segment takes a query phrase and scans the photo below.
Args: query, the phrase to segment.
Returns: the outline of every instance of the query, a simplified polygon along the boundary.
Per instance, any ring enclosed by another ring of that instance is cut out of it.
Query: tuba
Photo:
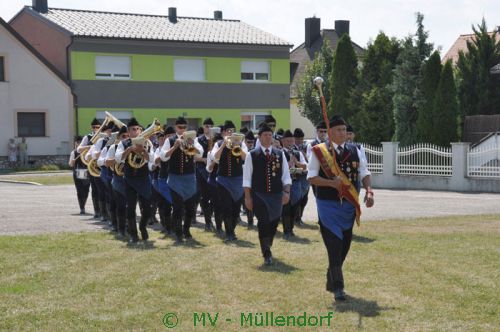
[[[200,152],[194,147],[194,140],[196,137],[196,131],[186,131],[182,136],[182,138],[181,149],[183,153],[189,156],[193,156]]]
[[[234,157],[238,157],[241,156],[242,150],[241,145],[245,135],[244,135],[240,133],[234,133],[230,136],[228,136],[224,139],[226,139],[226,147],[232,150],[231,151],[231,152]]]
[[[157,133],[162,131],[160,121],[155,118],[152,124],[138,136],[131,139],[132,145],[142,145],[145,150],[149,150],[153,146],[149,140],[149,136],[150,137]],[[132,152],[127,156],[127,162],[129,166],[135,169],[138,169],[144,166],[147,162],[146,158],[139,154]],[[119,171],[122,173],[122,170]],[[115,171],[117,170],[115,167]]]

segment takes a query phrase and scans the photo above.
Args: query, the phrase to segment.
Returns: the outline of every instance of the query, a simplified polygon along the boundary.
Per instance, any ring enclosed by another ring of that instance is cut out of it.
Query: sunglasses
[[[132,131],[137,131],[142,129],[139,127],[130,127],[131,132]]]
[[[187,127],[187,125],[177,125],[176,127],[179,129],[186,129]]]
[[[92,128],[95,129],[99,129],[100,127],[100,125],[93,125]]]
[[[272,128],[276,127],[276,124],[267,124],[269,128],[270,127]]]
[[[212,125],[204,125],[205,128],[211,128],[214,126]]]

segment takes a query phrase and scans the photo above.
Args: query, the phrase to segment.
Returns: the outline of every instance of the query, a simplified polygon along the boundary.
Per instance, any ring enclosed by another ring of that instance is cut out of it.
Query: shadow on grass
[[[147,240],[149,241],[140,241],[137,243],[132,243],[128,242],[127,244],[127,248],[129,249],[136,250],[152,250],[156,249],[156,247],[154,243],[156,241],[152,240]]]
[[[311,240],[307,238],[303,237],[301,237],[296,235],[292,237],[291,236],[288,240],[284,240],[286,241],[294,243],[303,244],[310,244],[311,242]]]
[[[251,248],[255,247],[255,244],[249,241],[239,239],[235,241],[229,241],[231,242],[224,241],[224,243],[229,245],[233,244],[236,246],[246,248]]]
[[[301,225],[295,225],[295,227],[302,229],[318,230],[319,226],[317,222],[310,222],[308,223],[304,223]]]
[[[363,328],[363,321],[362,321],[364,317],[375,317],[380,315],[381,311],[392,310],[395,308],[393,307],[382,307],[378,305],[377,301],[373,301],[355,297],[348,295],[347,294],[345,302],[337,302],[333,303],[332,307],[334,311],[338,313],[343,313],[352,312],[358,314],[358,328]]]
[[[285,263],[278,259],[273,257],[273,264],[268,266],[263,264],[257,268],[259,269],[257,270],[264,272],[276,272],[284,274],[289,274],[294,271],[298,270],[299,269],[291,265]]]
[[[375,241],[375,239],[366,237],[353,234],[352,240],[355,242],[364,243],[371,243]]]

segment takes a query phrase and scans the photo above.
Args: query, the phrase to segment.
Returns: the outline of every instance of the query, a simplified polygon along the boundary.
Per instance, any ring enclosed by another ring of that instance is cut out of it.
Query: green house
[[[290,43],[273,35],[238,20],[222,19],[222,11],[215,11],[213,18],[178,17],[176,8],[168,8],[168,16],[48,8],[47,1],[33,0],[33,7],[24,7],[10,22],[11,26],[63,73],[70,81],[75,100],[75,131],[80,134],[87,133],[92,117],[103,118],[105,110],[125,121],[134,115],[144,126],[157,117],[162,123],[171,123],[180,115],[186,116],[192,129],[198,127],[205,117],[211,116],[216,124],[230,119],[238,126],[246,126],[254,129],[267,113],[277,118],[278,126],[288,128],[290,124],[289,97],[290,72],[289,55]]]

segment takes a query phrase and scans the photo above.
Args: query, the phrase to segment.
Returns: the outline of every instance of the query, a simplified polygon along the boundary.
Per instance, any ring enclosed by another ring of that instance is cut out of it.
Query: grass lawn
[[[2,176],[2,179],[20,181],[35,182],[44,185],[56,185],[73,184],[73,179],[71,173],[56,173],[52,174],[44,174],[36,175],[38,174],[22,175],[8,175]]]
[[[425,219],[406,221],[367,222],[355,230],[356,235],[345,265],[346,291],[350,296],[345,304],[332,305],[332,294],[325,291],[326,254],[317,226],[310,224],[305,228],[296,229],[297,238],[293,243],[283,240],[280,233],[273,246],[275,266],[263,267],[258,245],[257,232],[238,227],[236,231],[240,240],[235,244],[225,244],[218,238],[197,228],[192,231],[196,242],[175,247],[172,239],[151,230],[151,244],[129,247],[111,234],[103,232],[33,236],[0,236],[0,330],[31,331],[123,331],[128,330],[167,331],[161,320],[169,311],[178,315],[177,331],[206,330],[239,331],[241,313],[273,312],[277,315],[325,315],[329,310],[334,312],[330,328],[303,328],[299,330],[376,331],[496,331],[500,329],[499,277],[500,265],[500,215]],[[193,314],[202,312],[219,313],[216,328],[194,326]],[[299,329],[287,327],[253,327],[244,330],[286,331]]]

